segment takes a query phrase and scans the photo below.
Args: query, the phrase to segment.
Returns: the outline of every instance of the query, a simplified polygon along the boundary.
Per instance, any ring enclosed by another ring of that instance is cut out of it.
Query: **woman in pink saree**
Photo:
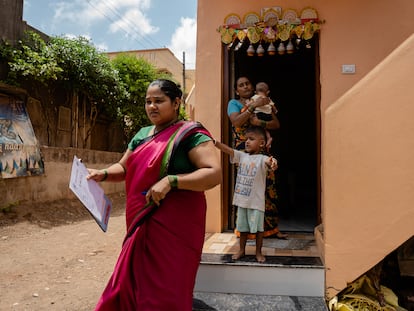
[[[125,181],[127,198],[126,203],[126,225],[127,231],[120,254],[112,275],[96,307],[96,311],[134,310],[147,311],[161,310],[170,311],[192,311],[193,290],[204,241],[206,209],[205,190],[212,188],[220,182],[221,174],[220,162],[209,133],[200,123],[178,120],[178,114],[182,93],[175,83],[168,80],[156,80],[149,85],[146,96],[146,112],[153,125],[141,129],[130,142],[127,150],[120,161],[103,170],[90,170],[89,178],[99,181]]]

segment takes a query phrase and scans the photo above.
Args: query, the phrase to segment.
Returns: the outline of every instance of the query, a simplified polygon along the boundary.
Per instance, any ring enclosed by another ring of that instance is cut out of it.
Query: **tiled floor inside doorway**
[[[318,251],[313,233],[289,232],[288,239],[284,240],[275,238],[266,238],[264,239],[262,251],[265,256],[288,256],[311,257],[319,257]],[[235,234],[230,232],[224,233],[206,233],[205,237],[205,241],[203,249],[203,254],[233,254],[237,252],[239,244],[239,240]],[[246,255],[255,255],[255,240],[248,240],[246,250]]]

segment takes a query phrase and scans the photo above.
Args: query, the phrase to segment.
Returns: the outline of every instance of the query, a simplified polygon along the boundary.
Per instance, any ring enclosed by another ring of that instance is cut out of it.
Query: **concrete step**
[[[290,296],[262,295],[230,294],[220,293],[212,293],[194,292],[193,311],[246,311],[325,311],[329,311],[323,297],[312,297]]]
[[[319,257],[279,256],[266,256],[266,263],[257,263],[255,257],[251,255],[246,256],[239,260],[235,261],[231,260],[231,254],[207,254],[203,253],[196,281],[195,291],[202,293],[211,293],[234,294],[255,295],[313,297],[324,297],[324,267]]]

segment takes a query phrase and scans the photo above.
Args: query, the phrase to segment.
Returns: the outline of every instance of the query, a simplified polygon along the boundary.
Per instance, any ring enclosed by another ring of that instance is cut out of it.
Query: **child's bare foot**
[[[256,254],[256,258],[257,262],[262,263],[264,263],[266,260],[265,256],[264,256],[260,253],[261,254]]]
[[[277,232],[276,234],[276,238],[278,239],[282,239],[286,240],[288,238],[288,234],[285,234],[281,232]]]
[[[245,256],[245,252],[241,251],[240,251],[237,253],[232,255],[232,259],[235,260],[237,260]]]

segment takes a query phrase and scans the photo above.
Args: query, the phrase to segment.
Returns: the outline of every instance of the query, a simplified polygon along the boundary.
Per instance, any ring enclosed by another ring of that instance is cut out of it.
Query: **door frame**
[[[315,64],[314,72],[315,76],[315,116],[316,153],[316,205],[316,209],[315,221],[316,225],[322,224],[321,209],[321,110],[320,106],[321,98],[320,69],[319,44],[319,37],[316,33],[312,42],[315,58],[314,62]],[[234,97],[234,83],[235,75],[234,52],[229,50],[226,45],[222,44],[222,58],[223,62],[222,71],[222,103],[221,107],[222,123],[222,141],[226,144],[232,146],[232,139],[231,124],[227,114],[227,105],[230,99]],[[226,157],[222,158],[223,175],[222,194],[222,204],[224,205],[222,209],[222,231],[232,231],[230,223],[234,221],[234,213],[232,213],[232,197],[235,174],[233,168]]]

